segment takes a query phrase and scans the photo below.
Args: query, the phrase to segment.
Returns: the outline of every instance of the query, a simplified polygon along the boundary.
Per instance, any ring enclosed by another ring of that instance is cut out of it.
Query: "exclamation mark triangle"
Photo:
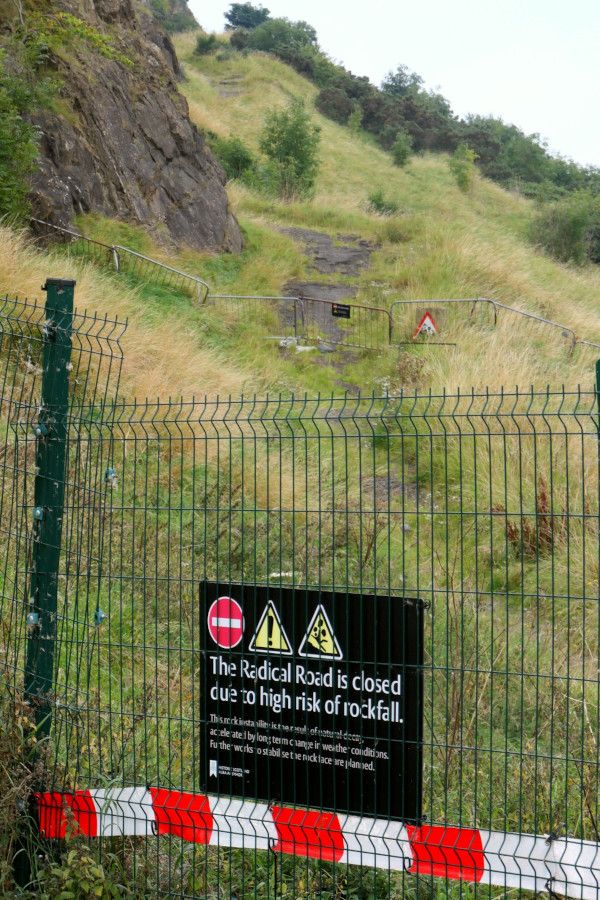
[[[303,657],[321,659],[326,658],[339,660],[343,658],[343,654],[336,637],[324,607],[320,604],[315,611],[309,624],[306,634],[298,651],[298,655]]]
[[[249,650],[261,653],[272,653],[280,655],[292,655],[292,648],[276,608],[270,600],[260,618],[258,625],[249,645]]]

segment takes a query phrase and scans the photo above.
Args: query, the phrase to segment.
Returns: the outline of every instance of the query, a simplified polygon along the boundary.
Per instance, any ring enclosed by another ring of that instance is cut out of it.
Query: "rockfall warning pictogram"
[[[303,657],[320,659],[325,658],[342,660],[343,654],[324,607],[320,604],[315,611],[311,620],[306,634],[299,648],[298,655]]]
[[[260,618],[258,625],[249,645],[249,650],[261,653],[271,653],[287,655],[292,655],[291,644],[284,629],[278,612],[272,601],[269,601]]]
[[[432,315],[429,311],[426,311],[419,323],[416,330],[413,335],[413,339],[416,339],[419,335],[434,336],[439,333],[439,328]]]

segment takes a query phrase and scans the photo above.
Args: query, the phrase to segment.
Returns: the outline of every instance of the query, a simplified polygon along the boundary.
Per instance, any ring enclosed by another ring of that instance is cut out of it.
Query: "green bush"
[[[362,109],[358,103],[354,102],[352,111],[346,123],[348,127],[353,134],[359,134],[362,128]]]
[[[460,190],[466,193],[470,191],[474,182],[476,169],[475,162],[477,155],[472,149],[465,144],[460,144],[451,157],[448,164],[453,175]]]
[[[235,137],[228,138],[213,138],[210,142],[211,147],[225,171],[227,176],[228,180],[244,177],[254,169],[255,165],[255,159],[251,152],[239,138]]]
[[[0,217],[5,216],[15,220],[23,220],[29,212],[28,196],[28,179],[35,169],[38,152],[38,133],[35,127],[27,121],[26,116],[38,106],[39,98],[35,86],[31,86],[21,74],[18,59],[10,59],[5,51],[0,50]]]
[[[556,202],[544,205],[532,223],[530,233],[532,240],[559,261],[581,264],[587,261],[600,263],[600,198],[584,192],[578,192]]]
[[[260,139],[260,148],[272,165],[275,174],[278,194],[285,200],[291,200],[303,196],[309,196],[313,193],[318,167],[319,128],[312,123],[301,100],[295,99],[287,108],[273,111],[267,115]]]
[[[400,208],[399,204],[390,197],[386,197],[382,188],[379,188],[371,193],[368,198],[368,207],[369,211],[386,216],[391,216],[397,214]]]
[[[242,51],[246,49],[249,41],[249,31],[240,28],[232,32],[230,39],[230,45],[234,50]]]
[[[252,31],[249,36],[248,43],[248,49],[274,53],[285,59],[289,56],[302,49],[317,47],[317,36],[314,28],[304,21],[293,22],[285,18],[268,19]]]
[[[351,99],[341,89],[334,87],[322,89],[316,98],[315,105],[318,111],[332,120],[341,124],[346,124],[354,111],[354,105]]]
[[[380,232],[382,240],[387,241],[393,244],[397,244],[407,242],[411,240],[411,236],[410,232],[405,225],[398,220],[391,219],[382,224]]]
[[[269,18],[270,11],[262,6],[254,7],[251,3],[231,3],[229,11],[225,13],[226,25],[226,30],[234,30],[240,28],[250,30],[259,26]]]
[[[218,39],[215,34],[203,34],[198,37],[195,50],[196,55],[203,56],[215,51],[215,50],[221,46],[221,43]]]
[[[396,137],[391,149],[392,157],[393,161],[396,166],[402,167],[406,165],[410,157],[412,149],[412,138],[405,132],[399,132]]]
[[[198,27],[196,20],[187,5],[186,0],[179,2],[176,0],[150,0],[150,6],[155,16],[164,29],[170,34],[194,30]]]

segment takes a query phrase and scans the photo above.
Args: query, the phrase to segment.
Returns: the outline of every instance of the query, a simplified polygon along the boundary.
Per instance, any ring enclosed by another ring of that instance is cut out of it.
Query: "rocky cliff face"
[[[149,11],[130,0],[65,0],[60,7],[117,40],[119,53],[131,62],[107,58],[87,43],[73,42],[67,51],[56,56],[56,63],[62,82],[61,97],[68,114],[41,113],[36,120],[41,130],[42,161],[32,185],[32,200],[36,215],[65,227],[78,212],[92,211],[145,224],[164,237],[200,249],[239,251],[243,245],[239,227],[228,206],[224,173],[189,118],[186,101],[177,90],[176,79],[181,75],[173,46]]]

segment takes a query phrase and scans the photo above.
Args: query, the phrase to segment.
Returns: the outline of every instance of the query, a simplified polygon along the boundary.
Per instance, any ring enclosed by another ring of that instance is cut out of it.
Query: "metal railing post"
[[[72,343],[74,281],[49,278],[43,288],[47,293],[45,310],[46,319],[43,329],[43,366],[41,408],[36,428],[36,473],[34,490],[33,533],[29,581],[28,630],[25,675],[25,698],[32,709],[38,739],[49,736],[52,716],[55,644],[57,632],[57,598],[64,502],[67,431],[69,374]]]

